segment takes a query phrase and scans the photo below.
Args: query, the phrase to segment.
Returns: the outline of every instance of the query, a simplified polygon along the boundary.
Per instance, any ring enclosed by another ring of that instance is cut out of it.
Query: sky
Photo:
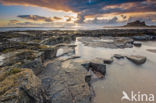
[[[67,27],[84,25],[89,26],[119,26],[124,25],[129,22],[135,21],[137,20],[144,21],[149,25],[156,25],[156,0],[0,0],[0,27],[63,27],[67,26]]]

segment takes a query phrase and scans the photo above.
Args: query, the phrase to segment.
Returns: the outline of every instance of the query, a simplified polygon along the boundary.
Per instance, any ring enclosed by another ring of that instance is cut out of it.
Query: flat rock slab
[[[120,54],[114,54],[114,57],[118,59],[123,59],[125,57]]]
[[[62,62],[56,60],[56,61],[53,62],[48,64],[46,67],[45,71],[40,74],[39,76],[41,79],[44,86],[48,92],[48,95],[49,93],[51,103],[91,103],[91,95],[90,88],[88,84],[85,80],[85,75],[86,77],[87,72],[81,65],[81,63],[77,62],[74,61],[76,60],[70,60]]]
[[[138,64],[142,64],[146,62],[146,57],[142,56],[134,55],[130,55],[132,56],[126,56],[127,58],[128,59],[134,63],[140,65]]]
[[[46,92],[42,87],[40,79],[34,75],[33,71],[29,69],[23,68],[18,69],[16,68],[6,67],[8,68],[1,68],[0,73],[1,80],[0,81],[0,103],[49,103],[49,98],[47,96]]]
[[[112,48],[130,48],[134,45],[132,45],[133,41],[133,39],[125,37],[114,37],[116,38],[108,37],[104,38],[90,37],[80,37],[79,36],[78,41],[81,41],[84,45],[93,47],[97,47]]]

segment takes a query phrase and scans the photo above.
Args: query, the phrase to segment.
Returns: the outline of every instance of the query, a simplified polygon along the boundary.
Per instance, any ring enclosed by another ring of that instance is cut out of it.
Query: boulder
[[[119,48],[132,48],[133,46],[132,47],[133,39],[124,37],[116,37],[114,40],[114,44]]]
[[[113,58],[109,58],[111,59],[105,59],[102,61],[106,64],[111,64],[113,62]]]
[[[136,64],[139,64],[137,65],[142,64],[146,62],[146,57],[142,56],[137,56],[139,55],[135,56],[137,55],[133,55],[129,56],[126,56],[127,58],[128,59]]]
[[[134,44],[133,42],[134,46],[139,47],[141,47],[142,44],[139,42],[134,42]]]
[[[90,62],[90,69],[91,67],[92,71],[95,71],[99,72],[104,75],[106,74],[106,65],[102,64],[98,64]]]
[[[28,69],[16,68],[9,69],[11,68],[2,68],[0,74],[0,103],[48,103],[49,99],[47,95],[45,90],[43,88],[41,84],[41,83],[40,79],[33,74],[32,70]]]
[[[118,59],[121,59],[125,57],[119,54],[114,54],[114,57]]]
[[[106,72],[106,65],[102,64],[101,64],[90,62],[91,63],[83,64],[81,65],[84,66],[88,71],[91,70],[93,71],[98,78],[103,78],[105,76]]]

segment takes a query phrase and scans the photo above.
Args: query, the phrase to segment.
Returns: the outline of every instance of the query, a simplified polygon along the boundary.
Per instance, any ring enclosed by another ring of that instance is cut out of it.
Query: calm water
[[[0,30],[0,32],[13,31],[19,31],[32,30],[60,30],[61,28],[55,28],[45,27],[47,28],[41,27],[43,28],[39,27],[32,28],[30,27],[25,27],[21,28],[15,27],[1,27]],[[64,28],[62,28],[62,29],[63,29]]]
[[[22,28],[18,27],[0,27],[0,32],[13,31],[19,31],[34,30],[92,30],[107,29],[156,29],[155,27],[151,28],[145,27],[127,27],[123,28],[119,27],[105,27],[96,25],[92,25],[88,26],[89,25],[85,26],[87,25],[79,25],[81,26],[77,26],[63,27],[20,27]]]
[[[2,55],[0,55],[0,67],[3,63],[3,59],[6,58]]]
[[[146,50],[147,49],[156,49],[156,42],[143,42],[143,43],[142,47],[138,48],[137,47],[122,49],[118,49],[102,48],[98,47],[96,48],[85,46],[80,42],[81,41],[76,40],[76,44],[78,45],[76,49],[76,55],[80,55],[83,59],[93,59],[97,57],[100,58],[108,58],[118,53],[118,54],[129,55],[139,55],[146,56],[147,58],[147,62],[142,65],[136,65],[125,58],[125,59],[118,60],[114,58],[114,62],[112,64],[108,65],[107,66],[107,71],[106,78],[93,83],[93,87],[95,91],[96,95],[94,99],[94,103],[133,103],[126,100],[122,101],[121,100],[122,95],[122,91],[125,91],[129,96],[132,90],[135,94],[139,92],[143,94],[147,93],[148,94],[152,94],[156,95],[156,53],[152,53]],[[132,102],[135,103],[156,103],[156,102]]]
[[[99,29],[103,29],[102,25],[100,28],[99,26],[95,28],[95,26],[89,27],[89,28],[85,26],[73,26],[71,27],[20,27],[22,28],[18,27],[0,27],[0,32],[13,31],[19,31],[34,30],[46,30],[44,31],[49,30],[92,30]]]

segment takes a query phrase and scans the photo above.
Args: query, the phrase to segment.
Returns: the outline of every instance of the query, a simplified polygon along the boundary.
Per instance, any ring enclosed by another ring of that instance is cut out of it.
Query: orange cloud
[[[103,16],[103,19],[111,19],[116,16],[118,19],[118,20],[115,18],[113,19],[114,21],[128,20],[129,17],[133,15],[129,15],[129,14],[136,13],[136,15],[139,15],[139,13],[143,13],[146,17],[145,13],[153,12],[156,13],[156,0],[111,0],[92,0],[92,2],[88,2],[88,0],[0,0],[0,3],[4,5],[19,5],[30,6],[34,6],[51,9],[54,10],[71,11],[76,13],[77,15],[71,18],[67,18],[51,17],[43,17],[35,15],[20,16],[20,18],[27,19],[27,20],[40,21],[51,22],[56,21],[67,22],[84,23],[85,20],[90,17],[94,19],[95,18],[97,17],[97,19],[93,20],[97,22],[98,20],[98,17]],[[123,16],[119,16],[121,15],[125,15]],[[126,16],[126,18],[124,17],[125,16]]]
[[[71,11],[67,5],[64,4],[66,4],[68,0],[0,0],[0,3],[4,5],[16,5],[31,6],[42,7],[51,9],[56,10]]]
[[[35,21],[41,21],[46,22],[50,22],[62,20],[62,18],[58,17],[54,16],[56,17],[47,17],[35,15],[20,15],[17,17],[24,19]]]
[[[15,24],[21,22],[17,20],[11,20],[10,19],[9,24]]]

